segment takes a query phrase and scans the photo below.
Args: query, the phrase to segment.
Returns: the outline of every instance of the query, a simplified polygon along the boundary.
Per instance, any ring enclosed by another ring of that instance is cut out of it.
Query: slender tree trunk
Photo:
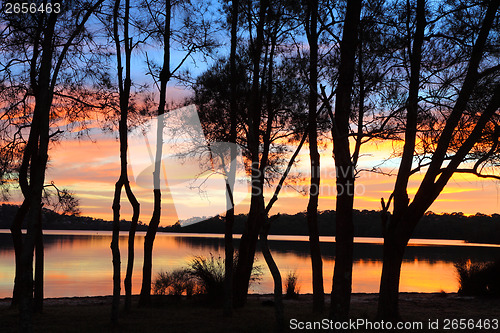
[[[24,220],[30,209],[30,201],[31,197],[28,180],[28,172],[31,156],[38,142],[39,128],[37,128],[38,116],[33,120],[28,141],[24,149],[22,161],[19,172],[19,183],[24,198],[23,202],[16,213],[14,220],[11,227],[11,232],[15,253],[15,258],[16,268],[12,302],[10,306],[18,306],[21,293],[22,265],[23,236],[22,231],[22,225]],[[32,67],[36,62],[35,54],[38,52],[35,51],[32,61]],[[38,46],[35,44],[35,50],[38,50]],[[37,32],[38,36],[42,31]],[[34,77],[32,77],[32,81],[35,81]],[[32,72],[31,75],[35,75]]]
[[[244,306],[246,302],[248,289],[253,265],[258,237],[262,222],[262,211],[265,209],[262,207],[263,197],[260,201],[258,196],[253,194],[251,201],[250,210],[245,227],[245,231],[241,237],[237,265],[234,275],[234,284],[233,303],[235,307],[240,307]]]
[[[228,181],[229,181],[228,198],[228,202],[231,206],[227,211],[226,215],[225,234],[225,291],[224,316],[232,316],[233,300],[233,285],[234,255],[233,235],[234,215],[234,197],[232,189],[234,185],[236,168],[235,162],[236,156],[235,148],[237,132],[236,133],[237,106],[237,83],[238,79],[236,69],[236,58],[237,36],[239,5],[239,0],[232,0],[231,27],[230,66],[231,83],[230,120],[230,136],[229,140],[231,144],[231,160]]]
[[[33,305],[33,256],[36,239],[41,231],[37,230],[41,227],[38,222],[40,217],[43,186],[45,179],[45,173],[48,156],[49,132],[49,118],[53,95],[50,86],[50,78],[54,46],[53,39],[57,15],[53,12],[48,19],[42,44],[43,53],[41,57],[37,88],[35,92],[35,104],[32,123],[31,125],[29,142],[33,143],[32,149],[25,150],[25,154],[30,153],[29,157],[24,156],[23,159],[30,161],[30,184],[28,193],[30,205],[28,213],[26,236],[23,245],[21,260],[21,296],[19,305],[20,313],[20,332],[33,332],[32,314],[34,310]]]
[[[347,320],[349,312],[352,283],[353,243],[353,210],[354,188],[354,165],[352,164],[349,146],[349,120],[351,109],[351,96],[355,66],[355,53],[357,45],[357,39],[361,8],[361,0],[348,1],[344,23],[341,47],[341,56],[339,68],[339,81],[337,89],[335,113],[332,132],[334,141],[334,153],[337,178],[336,227],[336,252],[331,303],[331,316],[336,320]]]
[[[260,234],[260,241],[262,253],[270,271],[273,279],[274,285],[275,326],[275,332],[285,332],[284,310],[283,299],[282,282],[282,278],[278,267],[276,263],[273,258],[268,245],[268,235],[271,224],[271,222],[266,215],[265,221]],[[279,216],[275,216],[276,218]]]
[[[257,26],[257,30],[255,42],[251,51],[252,63],[252,98],[249,106],[248,125],[248,144],[251,156],[252,165],[251,176],[252,195],[249,212],[244,232],[241,238],[238,256],[238,263],[234,275],[234,286],[233,301],[235,307],[242,307],[246,302],[249,284],[254,260],[256,245],[263,221],[260,217],[264,211],[263,202],[263,189],[262,174],[259,163],[259,156],[261,112],[261,107],[260,80],[261,60],[264,37],[264,26],[269,4],[267,0],[260,0],[259,19]]]
[[[39,127],[39,144],[38,149],[34,149],[31,154],[30,173],[30,206],[28,214],[26,235],[23,245],[21,260],[21,296],[19,305],[20,311],[20,331],[25,332],[29,332],[33,331],[32,316],[34,310],[33,295],[33,255],[37,239],[42,232],[40,222],[41,206],[43,185],[45,180],[45,173],[48,156],[49,130],[49,113],[52,97],[48,91],[44,90],[39,95],[36,102],[32,126]],[[43,78],[48,77],[50,66],[46,63],[51,61],[48,54],[46,58],[42,58]],[[45,38],[50,38],[46,49],[52,49],[51,38],[50,33]],[[53,32],[53,24],[49,32]],[[55,17],[52,23],[55,24]]]
[[[420,83],[420,72],[422,56],[422,47],[424,40],[425,24],[425,0],[418,0],[416,8],[416,26],[412,46],[410,60],[410,79],[407,106],[407,112],[405,134],[405,143],[393,193],[394,197],[394,206],[393,215],[384,227],[384,257],[379,295],[378,316],[383,319],[396,321],[399,317],[398,300],[400,271],[405,247],[412,232],[407,232],[408,236],[406,240],[401,236],[406,228],[411,228],[406,217],[410,201],[407,190],[408,183],[411,173],[415,150],[418,121],[418,98]],[[411,9],[408,2],[407,15],[410,21]]]
[[[36,42],[31,65],[30,78],[31,88],[35,98],[35,103],[28,142],[24,152],[23,161],[20,171],[20,183],[22,192],[29,205],[27,216],[27,230],[21,253],[21,268],[19,309],[20,313],[19,320],[21,332],[33,332],[32,316],[34,311],[33,302],[33,254],[38,239],[38,253],[43,250],[41,223],[42,194],[45,178],[45,174],[48,158],[50,119],[50,112],[53,100],[53,95],[59,72],[63,60],[74,40],[81,31],[91,14],[103,2],[100,0],[82,16],[78,25],[58,55],[59,58],[54,61],[54,37],[55,27],[58,17],[58,13],[52,11],[36,31],[37,36],[43,36],[41,43]],[[38,267],[42,267],[42,275],[38,274],[39,280],[43,284],[43,266],[39,266],[43,261],[42,256],[39,255]],[[43,299],[43,288],[38,288],[41,296]],[[29,187],[27,181],[28,167],[29,165]]]
[[[309,87],[309,146],[311,171],[309,201],[307,208],[307,219],[309,234],[309,241],[311,257],[313,288],[313,312],[322,312],[324,308],[324,303],[323,266],[320,247],[318,224],[318,203],[320,187],[320,155],[318,151],[317,140],[317,93],[318,73],[317,69],[318,61],[318,41],[317,24],[318,0],[310,0],[307,2],[309,18],[307,26],[308,33],[307,34],[309,45],[310,53],[309,72],[310,70]]]
[[[143,275],[142,285],[140,297],[139,302],[139,307],[146,306],[151,306],[151,293],[152,271],[152,257],[153,245],[155,237],[158,227],[160,218],[161,210],[161,191],[158,189],[154,189],[154,208],[153,215],[150,222],[146,235],[144,242],[144,252]]]
[[[119,133],[120,141],[120,176],[115,193],[115,201],[113,205],[114,219],[118,225],[116,238],[116,242],[112,243],[112,250],[114,257],[116,254],[119,263],[119,235],[120,199],[122,187],[124,187],[126,192],[127,198],[133,209],[133,214],[129,232],[128,245],[128,254],[126,276],[124,280],[125,294],[125,311],[129,311],[131,307],[132,287],[132,279],[134,260],[134,246],[135,234],[140,211],[140,205],[132,191],[128,180],[127,165],[128,133],[128,114],[131,84],[130,68],[132,48],[131,41],[129,37],[129,19],[130,1],[126,0],[125,3],[123,26],[124,33],[125,67],[125,77],[123,74],[121,47],[119,32],[118,20],[120,4],[120,0],[116,0],[113,12],[113,32],[117,56],[118,81],[119,89],[120,113]],[[114,289],[114,299],[112,307],[112,321],[115,322],[118,318],[120,291],[119,285],[120,281],[119,274],[114,281],[115,284]],[[114,262],[114,272],[118,273],[119,265]]]
[[[153,178],[154,188],[153,192],[154,196],[154,207],[152,217],[145,237],[144,246],[143,278],[139,302],[139,306],[151,306],[152,260],[153,244],[160,221],[161,213],[161,198],[160,179],[163,138],[164,118],[166,103],[167,84],[171,77],[170,66],[170,32],[171,10],[171,1],[167,0],[166,3],[164,38],[164,51],[163,66],[160,75],[160,89],[157,130],[156,143],[155,166],[153,174]]]
[[[113,213],[113,222],[112,239],[110,247],[112,252],[113,276],[113,292],[112,305],[111,320],[114,324],[118,321],[119,313],[119,309],[121,286],[121,266],[119,244],[119,238],[120,226],[119,222],[120,218],[120,204],[121,190],[123,186],[123,180],[121,176],[115,185],[114,199],[112,207]]]
[[[123,163],[124,163],[122,154],[123,148],[123,113],[121,116],[119,126],[120,150],[120,175],[118,180],[115,185],[114,197],[112,206],[113,216],[113,223],[112,240],[110,246],[112,254],[113,274],[113,292],[111,318],[112,323],[115,324],[118,320],[121,289],[121,263],[119,245],[120,219],[120,203],[121,193],[124,182]],[[121,52],[120,43],[118,35],[118,13],[120,2],[120,0],[116,0],[113,13],[113,27],[115,42],[117,49],[117,54],[119,86],[120,94],[119,98],[120,106],[120,112],[122,113],[123,109],[122,109],[124,100],[122,75]]]
[[[232,316],[233,304],[233,281],[234,259],[233,232],[233,228],[235,216],[234,211],[234,199],[233,190],[235,181],[236,163],[236,145],[231,145],[230,157],[231,159],[229,168],[229,172],[224,165],[227,173],[226,178],[226,203],[227,207],[225,221],[225,233],[224,237],[225,247],[225,260],[224,295],[224,316],[228,317]],[[231,116],[231,120],[235,121],[234,117]],[[231,123],[231,133],[233,128]],[[223,159],[226,157],[223,154]],[[226,163],[223,160],[223,165]]]
[[[16,307],[19,303],[20,291],[21,267],[22,269],[21,260],[21,256],[23,245],[22,224],[29,210],[29,202],[26,197],[16,213],[14,220],[11,227],[11,232],[13,243],[15,255],[15,263],[16,267],[12,301],[11,302],[11,307]]]
[[[43,313],[44,283],[44,252],[42,216],[42,210],[40,210],[38,221],[37,232],[35,244],[35,273],[34,296],[34,313]]]
[[[128,241],[128,254],[126,276],[124,281],[124,285],[126,294],[125,303],[125,310],[129,312],[131,308],[132,292],[132,280],[134,261],[134,254],[135,248],[134,244],[135,240],[135,235],[139,217],[140,211],[140,205],[136,198],[131,189],[128,180],[125,185],[125,188],[128,199],[131,204],[133,208],[133,215],[130,227]]]
[[[234,214],[234,208],[232,208],[227,211],[226,215],[225,226],[225,268],[224,303],[224,316],[232,316],[232,310],[233,304],[232,300],[233,278],[233,272],[234,266],[233,259],[234,255],[233,236]]]

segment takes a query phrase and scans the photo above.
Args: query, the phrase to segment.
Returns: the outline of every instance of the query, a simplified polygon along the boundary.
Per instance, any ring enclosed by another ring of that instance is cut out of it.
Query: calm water
[[[112,265],[110,248],[111,232],[101,231],[45,231],[45,297],[108,295],[112,293]],[[459,260],[470,260],[474,262],[490,261],[500,257],[500,245],[465,244],[461,241],[437,240],[414,240],[407,249],[402,269],[400,290],[406,292],[456,292],[458,285],[453,263]],[[153,271],[168,270],[185,266],[194,255],[208,256],[211,254],[224,256],[224,242],[221,235],[172,234],[160,233],[155,237]],[[284,276],[290,271],[298,272],[301,293],[312,293],[310,268],[309,249],[306,236],[270,236],[270,244],[271,250]],[[382,264],[382,240],[374,238],[357,238],[354,250],[353,292],[378,292],[378,288]],[[8,230],[0,230],[0,298],[11,296],[14,276],[14,255],[11,238]],[[324,258],[325,291],[330,292],[334,262],[335,244],[332,237],[322,237],[322,251]],[[136,260],[133,279],[133,293],[140,293],[144,232],[139,232],[136,239]],[[269,293],[273,290],[271,277],[260,252],[256,263],[263,267],[264,274],[261,282],[251,287],[251,292],[260,293]],[[120,249],[122,253],[122,278],[125,273],[127,257],[127,236],[124,232],[120,238]]]

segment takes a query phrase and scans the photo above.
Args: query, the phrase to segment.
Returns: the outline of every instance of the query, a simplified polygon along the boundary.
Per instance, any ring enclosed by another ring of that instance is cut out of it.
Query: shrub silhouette
[[[209,300],[215,302],[223,301],[224,293],[225,267],[225,259],[220,256],[216,257],[211,253],[209,257],[195,256],[189,264],[189,269],[190,273],[194,278],[200,291],[208,296]],[[253,267],[250,283],[256,282],[261,279],[262,271],[260,266],[257,265]],[[236,253],[233,262],[233,270],[235,269],[238,261]]]
[[[200,293],[199,286],[196,285],[196,282],[188,269],[178,269],[171,272],[160,272],[155,280],[153,284],[153,290],[154,294],[159,295],[173,295],[180,296],[182,295],[191,296],[196,293]]]
[[[472,263],[469,261],[461,261],[454,264],[458,274],[459,284],[458,294],[468,296],[489,296],[500,297],[500,259],[494,262],[482,263]]]
[[[216,257],[210,253],[210,257],[196,256],[188,263],[188,267],[175,270],[171,272],[160,272],[153,283],[153,292],[157,295],[174,295],[178,296],[185,295],[190,296],[196,294],[203,294],[207,295],[210,302],[219,302],[223,300],[224,294],[225,266],[225,259],[220,256]],[[251,278],[251,283],[260,280],[262,273],[260,266],[254,266]],[[235,256],[233,270],[237,264],[237,256]]]
[[[298,274],[294,271],[290,271],[287,276],[285,282],[285,297],[288,299],[294,299],[298,298],[300,290],[300,288],[298,284]]]

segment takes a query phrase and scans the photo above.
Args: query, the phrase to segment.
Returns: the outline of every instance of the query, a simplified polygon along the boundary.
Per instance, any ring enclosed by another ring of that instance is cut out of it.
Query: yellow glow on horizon
[[[112,218],[111,206],[115,183],[119,175],[118,141],[113,137],[101,135],[95,143],[87,140],[67,140],[51,146],[49,167],[46,178],[47,182],[54,181],[59,188],[68,187],[80,201],[82,214],[107,220]],[[466,215],[473,215],[479,212],[492,214],[500,211],[500,202],[497,182],[489,180],[479,179],[469,174],[455,174],[429,210],[439,213],[446,212],[462,212]],[[281,213],[292,214],[306,211],[309,196],[301,194],[297,190],[309,189],[309,174],[310,166],[308,148],[306,144],[299,155],[299,161],[292,169],[292,176],[302,176],[294,181],[292,187],[286,185],[280,192],[279,199],[273,207],[271,214]],[[354,201],[355,209],[380,210],[380,200],[383,196],[387,200],[394,187],[395,177],[369,172],[361,172],[355,182],[358,191]],[[336,202],[336,185],[334,160],[331,155],[331,143],[321,148],[321,181],[319,203],[319,210],[334,210]],[[403,142],[373,142],[362,146],[360,168],[370,169],[383,158],[392,154],[394,149],[399,150]],[[140,220],[147,223],[150,219],[153,208],[153,190],[137,187],[129,167],[131,187],[141,203],[141,211]],[[162,200],[163,204],[161,225],[170,225],[177,221],[177,217],[171,194],[167,191],[162,191]],[[419,185],[425,174],[424,170],[411,176],[408,186],[408,193],[411,199],[417,191]],[[204,211],[198,207],[196,201],[181,198],[179,203],[185,207],[191,205],[193,216],[205,216]],[[131,209],[123,192],[122,197],[122,217],[129,219]],[[236,213],[248,213],[250,201],[245,200],[236,206]],[[397,160],[384,164],[382,171],[397,173]],[[265,189],[265,199],[267,204],[274,192],[274,186]],[[178,178],[183,178],[179,173]]]

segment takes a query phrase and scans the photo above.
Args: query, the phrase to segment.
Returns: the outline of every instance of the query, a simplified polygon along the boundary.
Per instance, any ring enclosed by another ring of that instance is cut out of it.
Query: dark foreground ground
[[[150,308],[133,308],[129,314],[122,313],[118,327],[113,328],[110,324],[111,297],[59,298],[45,300],[44,314],[35,316],[36,332],[192,332],[196,333],[209,332],[272,332],[274,323],[274,309],[271,304],[272,297],[268,295],[251,295],[245,308],[236,310],[231,318],[225,318],[221,307],[207,305],[198,299],[176,298],[166,297],[155,300],[156,305]],[[409,293],[401,295],[400,307],[403,320],[407,322],[422,322],[422,329],[393,329],[392,332],[500,332],[500,322],[500,300],[460,297],[455,294],[430,294]],[[312,314],[312,295],[302,295],[296,300],[285,300],[285,315],[287,331],[305,331],[298,329],[299,325],[307,325],[306,322],[321,321],[328,316],[328,304],[324,314]],[[378,294],[354,294],[352,301],[352,320],[366,319],[375,324],[375,318]],[[17,310],[9,309],[10,299],[2,299],[0,303],[0,332],[17,332],[18,318]],[[360,325],[354,332],[386,332],[386,329],[370,330]],[[429,320],[433,323],[437,323],[440,329],[429,329]],[[459,329],[462,322],[467,326],[475,329]],[[321,330],[307,330],[308,332]]]

